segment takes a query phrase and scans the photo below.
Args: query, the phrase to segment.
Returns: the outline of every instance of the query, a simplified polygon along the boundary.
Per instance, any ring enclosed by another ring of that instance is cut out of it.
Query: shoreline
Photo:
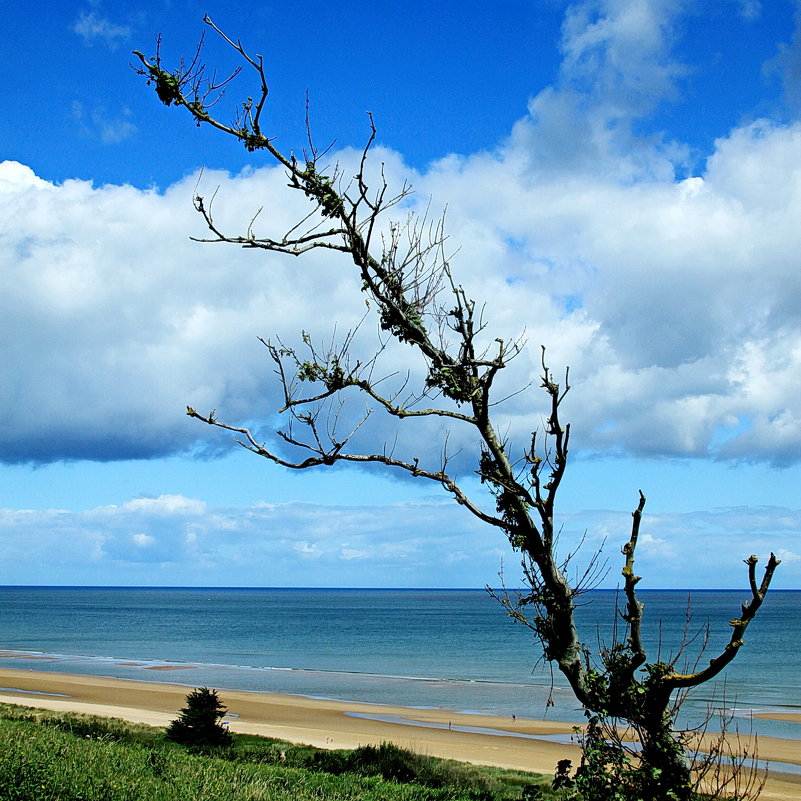
[[[458,712],[440,709],[426,709],[243,690],[220,690],[220,699],[229,709],[226,719],[232,732],[250,733],[326,748],[350,748],[389,741],[427,755],[551,775],[559,759],[572,759],[574,766],[580,762],[580,748],[570,740],[575,736],[571,723]],[[184,703],[188,685],[6,668],[0,668],[0,702],[48,709],[114,717],[155,726],[166,726]],[[759,737],[759,755],[764,760],[801,765],[801,740]],[[801,775],[771,773],[761,798],[787,801],[801,795]]]

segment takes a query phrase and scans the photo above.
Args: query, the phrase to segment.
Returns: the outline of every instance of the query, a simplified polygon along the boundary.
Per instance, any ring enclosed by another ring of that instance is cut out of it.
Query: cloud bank
[[[575,449],[651,457],[690,457],[794,464],[801,454],[801,271],[797,268],[801,244],[801,124],[759,118],[722,133],[700,168],[687,178],[688,149],[658,133],[641,134],[637,125],[680,92],[687,68],[672,51],[683,8],[679,2],[609,2],[574,3],[566,14],[562,39],[563,66],[553,85],[531,98],[528,113],[495,152],[443,158],[418,174],[404,165],[401,153],[376,151],[392,183],[413,180],[418,208],[446,206],[457,277],[479,303],[486,301],[491,337],[511,338],[525,330],[528,346],[516,364],[510,390],[534,380],[535,390],[512,398],[500,412],[504,428],[522,438],[539,424],[541,404],[536,389],[541,344],[548,346],[551,366],[570,365],[573,389],[566,403]],[[354,326],[364,313],[364,301],[346,260],[315,253],[298,260],[191,242],[187,236],[204,234],[190,203],[197,182],[218,194],[218,222],[237,231],[264,205],[258,224],[283,232],[306,213],[304,197],[288,192],[282,170],[267,168],[232,176],[221,171],[193,174],[162,191],[70,181],[54,186],[15,161],[0,164],[0,263],[6,288],[0,300],[5,347],[0,384],[5,423],[0,433],[0,459],[8,463],[145,458],[221,447],[221,439],[183,418],[184,405],[217,410],[231,422],[254,421],[268,434],[281,401],[269,361],[255,337],[293,336],[302,329],[323,338]],[[439,458],[437,431],[407,436],[424,457]],[[82,16],[86,36],[116,39],[123,33]],[[377,342],[368,322],[355,343],[368,352]],[[376,420],[372,441],[394,441],[393,430]],[[408,353],[389,354],[390,367],[407,368]],[[793,44],[782,50],[785,73],[791,72]],[[759,3],[740,3],[742,15],[759,15]],[[345,150],[331,157],[348,166],[356,155]]]
[[[533,179],[521,165],[514,142],[501,154],[442,160],[418,178],[419,197],[450,198],[448,217],[452,240],[463,245],[454,269],[479,302],[487,299],[493,334],[509,338],[525,329],[530,348],[518,363],[520,385],[536,375],[540,343],[548,346],[552,365],[571,365],[573,389],[569,409],[581,447],[651,456],[691,456],[793,463],[801,452],[801,400],[797,391],[801,370],[800,305],[801,127],[761,121],[719,139],[703,174],[687,179],[623,184],[602,174]],[[0,434],[0,452],[5,461],[144,458],[186,450],[203,434],[181,418],[185,404],[222,410],[230,420],[266,419],[279,404],[274,377],[256,336],[293,335],[303,328],[323,337],[354,324],[365,309],[346,263],[317,255],[300,262],[187,241],[189,232],[202,234],[190,206],[196,175],[161,192],[72,181],[54,187],[20,165],[6,162],[0,169],[0,190],[4,194],[2,327],[6,346],[1,384],[7,425]],[[279,229],[302,211],[302,198],[287,197],[280,170],[265,169],[245,176],[205,175],[203,181],[220,184],[220,204],[231,223],[247,220],[264,199],[281,198],[268,212]],[[506,411],[516,434],[538,425],[530,394],[510,401]],[[381,154],[399,175],[404,167],[395,154]]]

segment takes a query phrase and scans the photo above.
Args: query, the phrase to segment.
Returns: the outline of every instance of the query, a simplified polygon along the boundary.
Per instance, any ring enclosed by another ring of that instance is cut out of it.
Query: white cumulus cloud
[[[555,82],[532,98],[528,113],[495,152],[446,157],[418,174],[404,166],[402,155],[382,148],[374,153],[394,187],[409,178],[418,190],[409,207],[447,208],[454,274],[488,319],[487,341],[525,334],[527,347],[499,384],[500,393],[534,385],[496,410],[501,428],[522,443],[541,420],[542,398],[537,389],[541,344],[557,373],[570,364],[572,390],[565,403],[576,449],[654,457],[693,457],[792,464],[801,456],[801,270],[801,124],[760,119],[722,133],[705,163],[687,178],[684,147],[657,134],[640,136],[634,124],[679,93],[686,70],[672,49],[686,4],[659,0],[588,0],[570,5],[562,31],[563,66]],[[252,423],[267,440],[282,401],[267,353],[255,337],[279,335],[293,345],[300,330],[329,341],[336,326],[339,338],[365,314],[364,299],[348,259],[317,251],[297,259],[189,241],[205,232],[190,203],[199,179],[207,196],[218,190],[214,218],[226,230],[241,234],[260,207],[255,232],[282,235],[306,214],[305,197],[288,189],[282,168],[264,168],[233,176],[219,171],[191,175],[162,191],[70,181],[54,186],[23,165],[0,164],[0,264],[6,288],[0,299],[4,355],[0,375],[5,424],[0,431],[0,459],[8,462],[144,458],[228,446],[228,440],[183,417],[186,404],[236,423]],[[419,455],[437,467],[443,441],[436,422],[402,422],[399,435],[379,413],[360,433],[365,448],[398,441],[398,456]],[[354,342],[355,358],[366,359],[377,346],[373,317],[367,319]],[[415,370],[408,347],[385,353],[384,372]],[[359,156],[348,150],[330,155],[350,175]],[[449,445],[471,455],[471,443],[455,431]],[[102,36],[102,19],[85,18],[86,31]],[[455,456],[454,466],[467,473],[476,465]],[[740,3],[742,14],[757,14],[759,3]],[[343,426],[364,408],[357,398]]]
[[[516,170],[515,145],[500,154],[444,161],[416,179],[420,197],[449,203],[448,220],[453,242],[463,245],[453,264],[462,283],[486,308],[491,334],[510,338],[525,330],[529,348],[517,363],[511,390],[537,377],[540,344],[548,345],[551,364],[570,365],[574,388],[567,407],[581,438],[577,446],[649,455],[709,456],[790,464],[801,454],[800,342],[801,274],[796,267],[801,245],[801,126],[760,122],[721,138],[703,173],[690,180],[653,179],[633,184],[581,173],[538,180]],[[207,432],[183,418],[184,405],[219,410],[230,421],[265,419],[281,403],[267,355],[255,337],[279,335],[292,341],[301,328],[328,339],[337,324],[341,335],[364,314],[363,297],[344,260],[317,254],[303,261],[190,242],[187,234],[200,232],[190,204],[195,175],[162,192],[70,181],[58,187],[41,181],[20,165],[6,163],[0,171],[0,183],[13,198],[0,224],[4,237],[0,259],[8,284],[2,300],[6,352],[2,389],[8,422],[0,437],[5,461],[147,457],[185,450]],[[233,228],[267,200],[264,218],[283,231],[303,209],[303,198],[287,196],[282,171],[267,169],[241,176],[205,175],[205,185],[218,185],[220,219]],[[540,400],[535,390],[513,399],[505,409],[513,433],[523,436],[539,423]],[[357,342],[362,359],[376,341],[367,322]],[[384,153],[398,179],[404,171],[398,157]],[[397,352],[393,365],[404,367],[409,353]],[[379,423],[379,442],[394,436]]]

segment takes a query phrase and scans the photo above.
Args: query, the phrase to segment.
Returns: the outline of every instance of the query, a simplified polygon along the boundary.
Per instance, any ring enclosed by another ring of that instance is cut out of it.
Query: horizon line
[[[138,590],[237,590],[310,591],[419,592],[425,591],[436,592],[485,592],[487,587],[372,587],[296,586],[220,585],[123,585],[79,584],[0,584],[0,590],[15,589],[60,589],[115,590],[119,589]],[[637,593],[666,592],[748,592],[748,587],[667,587],[665,588],[639,588]],[[623,588],[614,588],[598,587],[584,592],[622,592]],[[771,588],[769,593],[784,592],[801,592],[801,588]],[[510,588],[510,592],[526,592],[527,588]]]

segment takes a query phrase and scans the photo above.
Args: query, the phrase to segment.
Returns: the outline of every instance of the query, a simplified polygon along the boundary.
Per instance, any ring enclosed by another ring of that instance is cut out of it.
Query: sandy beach
[[[792,722],[801,723],[801,713],[756,713],[752,716],[759,718],[790,721]]]
[[[422,753],[476,763],[552,774],[558,759],[571,758],[576,765],[581,757],[578,747],[570,742],[573,726],[564,722],[465,714],[437,709],[420,709],[318,699],[279,694],[224,690],[219,695],[229,709],[228,721],[232,731],[251,733],[329,748],[350,748],[389,741]],[[61,711],[73,711],[113,717],[165,727],[185,701],[187,686],[57,673],[0,669],[0,701]],[[801,765],[801,741],[776,738],[759,738],[760,758]],[[795,799],[801,796],[801,776],[771,773],[762,797],[766,799]],[[549,741],[547,737],[556,737],[560,742]]]

